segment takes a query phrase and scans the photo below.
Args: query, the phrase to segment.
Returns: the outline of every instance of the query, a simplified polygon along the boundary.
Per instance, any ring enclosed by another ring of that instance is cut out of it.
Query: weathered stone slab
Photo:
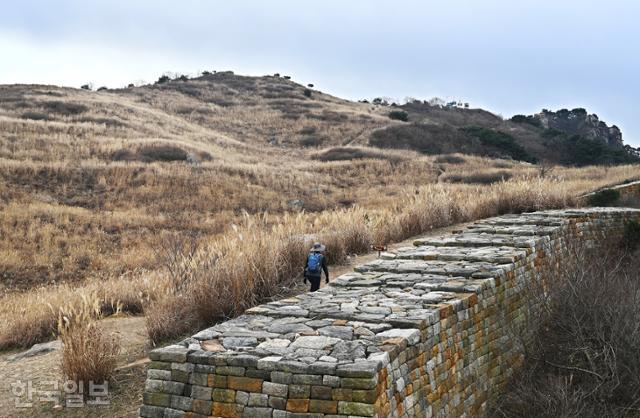
[[[508,271],[513,270],[514,266],[511,264],[500,264],[498,265],[486,262],[460,261],[420,260],[409,260],[399,259],[389,260],[379,259],[356,267],[356,272],[385,272],[401,274],[429,274],[452,277],[479,278],[489,278],[501,275]]]
[[[421,260],[460,261],[485,262],[495,264],[507,264],[514,263],[526,257],[528,253],[526,250],[509,247],[500,247],[496,246],[484,247],[473,247],[469,248],[465,247],[427,246],[423,246],[402,248],[392,252],[388,252],[384,259],[410,259]]]
[[[532,248],[549,238],[545,237],[518,236],[501,234],[486,234],[471,232],[462,232],[464,233],[439,237],[433,237],[421,238],[414,241],[414,245],[419,246],[425,246],[448,247],[456,246],[465,247],[477,247],[498,246],[522,248]]]
[[[6,359],[10,362],[12,362],[27,358],[45,354],[53,351],[58,350],[62,347],[62,342],[59,340],[55,340],[50,342],[37,344],[33,345],[30,349],[10,356]]]

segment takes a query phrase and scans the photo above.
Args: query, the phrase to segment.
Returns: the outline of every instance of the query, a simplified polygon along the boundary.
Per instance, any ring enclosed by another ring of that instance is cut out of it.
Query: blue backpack
[[[317,252],[313,252],[309,254],[307,261],[307,267],[306,271],[309,276],[321,276],[322,267],[323,255]]]

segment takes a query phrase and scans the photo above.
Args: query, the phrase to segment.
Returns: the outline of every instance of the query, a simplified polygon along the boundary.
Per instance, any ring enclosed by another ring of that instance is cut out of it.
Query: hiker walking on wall
[[[304,283],[308,280],[311,284],[310,292],[313,292],[319,289],[321,279],[322,271],[324,271],[326,278],[326,283],[329,283],[329,274],[325,255],[323,254],[326,248],[325,246],[319,243],[315,243],[311,249],[304,269]]]

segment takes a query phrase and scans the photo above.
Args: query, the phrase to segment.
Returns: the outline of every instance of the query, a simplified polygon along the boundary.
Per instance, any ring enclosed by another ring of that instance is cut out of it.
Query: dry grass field
[[[367,146],[371,134],[400,122],[388,118],[388,109],[342,100],[277,77],[239,77],[224,72],[184,82],[177,81],[151,86],[95,92],[44,86],[0,86],[0,350],[22,348],[56,336],[60,309],[79,309],[89,297],[97,306],[95,317],[120,311],[145,315],[149,340],[158,344],[238,313],[254,304],[289,292],[293,282],[299,278],[309,244],[316,239],[326,242],[331,263],[339,264],[354,254],[367,252],[370,245],[397,242],[436,228],[504,213],[573,206],[578,195],[640,176],[640,165],[584,168],[542,167],[526,163],[458,154],[430,156],[407,150],[380,149]]]

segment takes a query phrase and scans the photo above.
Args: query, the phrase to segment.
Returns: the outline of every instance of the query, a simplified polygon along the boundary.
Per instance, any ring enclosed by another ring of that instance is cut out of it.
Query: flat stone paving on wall
[[[415,246],[384,254],[380,259],[357,267],[353,273],[342,275],[322,290],[250,308],[244,315],[202,331],[180,343],[152,351],[140,417],[415,417],[459,417],[482,416],[492,395],[499,391],[523,360],[521,347],[513,333],[526,331],[533,306],[524,302],[523,287],[539,275],[544,258],[562,252],[568,240],[580,239],[587,231],[621,230],[626,220],[640,218],[638,209],[592,208],[504,216],[478,221],[461,233],[415,240]]]

